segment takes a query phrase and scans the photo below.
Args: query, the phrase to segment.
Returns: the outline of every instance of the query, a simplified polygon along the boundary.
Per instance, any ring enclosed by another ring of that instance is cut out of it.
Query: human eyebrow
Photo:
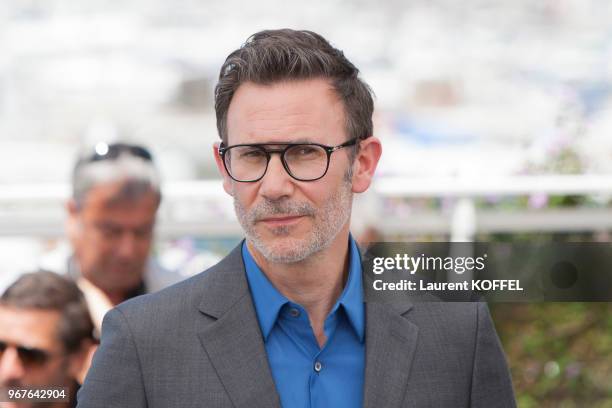
[[[262,146],[271,145],[287,145],[306,144],[310,144],[317,143],[308,138],[299,138],[297,139],[285,141],[274,141],[258,143],[253,143],[252,145]]]
[[[122,226],[118,224],[111,222],[106,221],[103,221],[99,222],[93,223],[98,230],[108,234],[117,234],[121,232],[122,230]]]

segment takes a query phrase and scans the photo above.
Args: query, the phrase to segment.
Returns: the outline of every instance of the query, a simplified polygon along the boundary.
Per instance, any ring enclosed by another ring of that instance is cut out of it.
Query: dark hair
[[[67,352],[74,352],[79,349],[83,340],[88,339],[93,339],[94,326],[84,296],[76,284],[68,278],[49,271],[39,271],[24,274],[6,289],[0,298],[0,305],[23,309],[37,309],[57,311],[61,313],[61,318],[57,333]]]
[[[229,55],[221,68],[218,82],[215,88],[215,107],[218,131],[221,139],[227,144],[227,113],[234,94],[241,84],[248,81],[264,85],[286,80],[294,80],[318,78],[329,79],[333,88],[344,104],[346,119],[346,131],[350,138],[365,138],[371,136],[373,132],[372,118],[373,108],[372,92],[368,85],[358,77],[359,70],[345,57],[342,51],[331,46],[329,42],[319,34],[307,30],[299,31],[288,29],[261,31],[249,37],[246,43]]]

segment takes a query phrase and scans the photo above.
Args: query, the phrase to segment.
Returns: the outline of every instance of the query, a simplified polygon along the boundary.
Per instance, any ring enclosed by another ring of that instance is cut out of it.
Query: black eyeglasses
[[[336,151],[346,147],[355,145],[361,138],[354,138],[344,143],[336,146],[328,146],[316,143],[273,143],[251,144],[239,144],[231,146],[219,146],[219,152],[227,172],[232,179],[239,182],[257,182],[263,178],[267,170],[272,154],[276,153],[280,154],[281,161],[285,169],[290,176],[299,181],[314,181],[323,178],[328,171],[331,154]],[[270,149],[265,146],[285,146],[284,148]]]
[[[54,353],[36,348],[30,348],[19,345],[13,345],[3,341],[0,341],[0,360],[3,356],[5,351],[10,347],[14,347],[21,362],[27,368],[38,368],[43,366],[52,358],[64,354]]]
[[[148,161],[152,161],[152,155],[147,149],[141,146],[123,143],[106,144],[101,142],[96,145],[92,154],[86,157],[83,161],[92,162],[103,160],[113,160],[118,158],[122,154],[128,154],[142,159]]]

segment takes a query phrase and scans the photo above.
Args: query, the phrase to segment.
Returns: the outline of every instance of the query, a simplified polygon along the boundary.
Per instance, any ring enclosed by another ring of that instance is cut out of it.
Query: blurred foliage
[[[521,408],[544,407],[612,407],[612,303],[567,303],[509,304],[490,304],[492,314],[510,366],[518,404]]]
[[[545,163],[534,163],[528,162],[526,166],[526,173],[531,174],[584,174],[585,166],[584,160],[576,150],[569,142],[567,146],[560,146],[564,143],[558,141],[556,146],[551,146],[550,150],[547,155]]]
[[[521,408],[544,407],[581,407],[612,408],[612,303],[581,302],[490,304],[491,311],[510,366],[518,404]],[[594,242],[597,237],[592,232],[556,233],[543,232],[538,234],[529,233],[519,234],[496,234],[479,236],[484,241],[497,242]]]

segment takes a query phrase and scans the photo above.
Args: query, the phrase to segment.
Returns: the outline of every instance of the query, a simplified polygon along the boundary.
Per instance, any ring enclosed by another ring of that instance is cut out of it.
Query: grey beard
[[[349,219],[352,201],[352,195],[350,189],[350,183],[346,183],[346,178],[345,181],[323,206],[318,209],[305,202],[292,202],[285,199],[274,201],[267,199],[248,211],[234,197],[234,205],[237,217],[245,233],[247,239],[268,262],[286,264],[300,262],[329,247],[339,232]],[[286,237],[284,241],[280,246],[268,245],[256,230],[255,225],[258,220],[277,214],[309,216],[313,218],[313,227],[309,234],[303,239],[296,239],[290,236],[291,227],[281,226],[273,229],[272,233],[279,237]]]

